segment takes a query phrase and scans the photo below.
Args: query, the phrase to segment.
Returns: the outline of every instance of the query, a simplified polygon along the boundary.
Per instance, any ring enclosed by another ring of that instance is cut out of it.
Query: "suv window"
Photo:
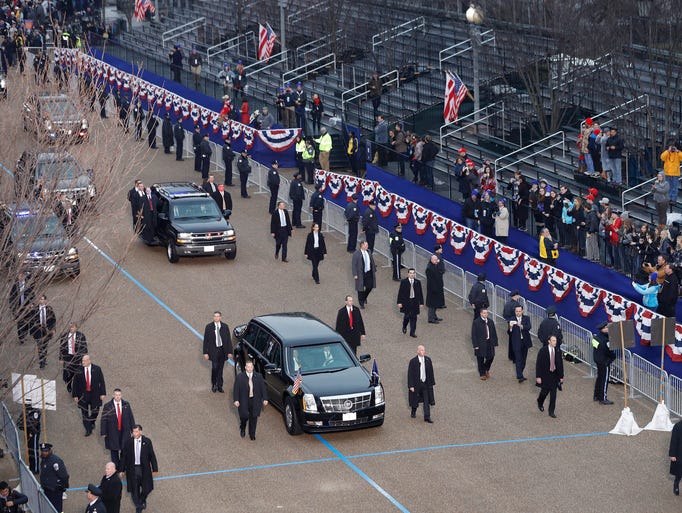
[[[275,366],[281,368],[281,348],[279,343],[275,338],[270,338],[264,356],[269,363],[275,364]]]
[[[253,343],[254,348],[260,353],[264,355],[266,351],[268,342],[270,340],[270,336],[267,332],[263,330],[259,330],[257,335]]]

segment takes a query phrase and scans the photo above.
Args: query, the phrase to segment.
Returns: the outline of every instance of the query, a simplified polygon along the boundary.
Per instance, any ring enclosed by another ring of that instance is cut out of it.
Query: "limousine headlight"
[[[304,411],[313,412],[318,412],[317,407],[314,395],[308,393],[303,395],[303,405]]]
[[[375,405],[379,405],[384,404],[385,399],[384,398],[384,391],[382,386],[380,385],[379,385],[374,388],[375,398]]]

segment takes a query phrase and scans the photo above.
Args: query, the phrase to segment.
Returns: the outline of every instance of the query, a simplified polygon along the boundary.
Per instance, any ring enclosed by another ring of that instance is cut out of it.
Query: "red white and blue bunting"
[[[337,198],[341,192],[343,188],[343,181],[341,175],[333,173],[329,173],[328,185],[333,198]]]
[[[513,274],[522,262],[524,254],[520,250],[497,243],[495,245],[495,251],[499,267],[503,274],[507,276]]]
[[[623,320],[632,319],[634,313],[636,309],[636,304],[631,302],[620,296],[604,290],[603,303],[604,309],[607,315],[609,322],[618,322]]]
[[[368,204],[370,201],[375,200],[376,191],[379,186],[378,182],[374,182],[370,180],[362,180],[360,187],[360,198],[364,204]]]
[[[474,262],[478,265],[483,265],[487,260],[492,250],[493,244],[494,241],[483,235],[475,234],[470,238],[470,244],[474,252]]]
[[[603,295],[603,291],[582,280],[576,279],[575,284],[576,296],[580,315],[584,317],[590,316],[595,310],[601,301]]]
[[[438,244],[446,244],[450,228],[452,221],[443,217],[439,215],[433,214],[431,222],[431,228],[434,235],[435,239]]]
[[[545,278],[548,266],[534,258],[529,258],[526,255],[523,268],[525,277],[530,291],[536,291],[540,289]]]
[[[283,129],[263,130],[257,131],[257,137],[268,149],[274,152],[284,152],[296,143],[296,138],[300,135],[301,129],[295,128],[297,129]]]
[[[412,202],[404,198],[396,195],[393,204],[397,219],[398,223],[402,224],[406,224],[408,222],[411,215],[412,207]]]
[[[389,192],[380,185],[378,185],[376,190],[376,194],[375,199],[379,212],[382,217],[388,217],[391,213],[393,209],[394,200],[395,196]]]
[[[415,232],[419,235],[422,235],[427,232],[428,226],[432,216],[432,212],[420,206],[415,204],[412,210],[414,224],[415,228]]]
[[[343,181],[344,187],[346,191],[347,196],[349,197],[358,192],[358,188],[360,181],[358,177],[347,175],[340,175]]]
[[[450,243],[453,250],[456,255],[461,255],[465,248],[472,231],[468,228],[453,221],[450,233]]]
[[[634,315],[635,327],[640,337],[640,343],[643,345],[651,345],[651,320],[660,316],[654,312],[638,305]]]
[[[556,268],[550,266],[547,271],[548,281],[553,296],[556,302],[562,301],[569,293],[574,283],[575,279],[574,277]]]
[[[319,189],[322,193],[327,187],[328,176],[325,170],[316,169],[314,172],[315,185],[319,185]]]

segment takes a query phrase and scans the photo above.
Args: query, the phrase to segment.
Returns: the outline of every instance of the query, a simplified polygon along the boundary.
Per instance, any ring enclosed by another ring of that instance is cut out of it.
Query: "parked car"
[[[88,122],[81,107],[77,105],[71,97],[65,94],[39,93],[28,96],[23,105],[23,125],[25,130],[34,132],[41,142],[57,142],[61,143],[82,142],[88,138]]]
[[[231,211],[221,212],[216,202],[209,194],[196,184],[184,182],[171,182],[152,185],[152,193],[157,196],[157,224],[155,234],[160,244],[166,247],[168,262],[177,263],[180,257],[223,255],[228,259],[234,259],[237,253],[236,236],[235,230],[228,220]]]
[[[62,192],[75,203],[76,209],[83,202],[93,199],[96,195],[92,169],[85,169],[75,157],[67,152],[42,152],[34,150],[25,150],[17,162],[15,173],[15,192],[17,196],[38,195],[48,199],[52,199]]]
[[[383,385],[361,364],[371,360],[370,354],[362,355],[358,359],[342,337],[328,326],[310,314],[300,312],[272,314],[255,317],[247,324],[238,326],[233,330],[236,344],[234,349],[235,373],[241,372],[247,359],[253,359],[255,370],[263,374],[270,402],[283,413],[285,426],[289,434],[294,435],[304,432],[342,431],[382,425],[384,421],[385,399]],[[300,391],[294,394],[294,384],[300,370]]]
[[[3,253],[12,252],[24,270],[31,273],[40,272],[62,274],[69,276],[78,276],[80,272],[80,263],[78,251],[72,244],[68,235],[59,218],[52,212],[45,212],[45,207],[41,205],[33,205],[26,203],[0,205],[0,229],[5,233]]]

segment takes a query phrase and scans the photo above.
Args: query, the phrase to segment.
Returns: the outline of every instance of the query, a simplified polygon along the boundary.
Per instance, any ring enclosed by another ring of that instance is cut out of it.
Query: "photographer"
[[[27,496],[13,489],[11,489],[6,481],[2,481],[0,484],[0,512],[5,513],[18,513],[20,510],[19,506],[27,503],[28,500]]]
[[[670,142],[667,151],[663,151],[660,157],[663,163],[665,178],[669,185],[669,197],[671,207],[677,201],[680,175],[680,165],[682,162],[682,153],[677,148],[674,142]]]

